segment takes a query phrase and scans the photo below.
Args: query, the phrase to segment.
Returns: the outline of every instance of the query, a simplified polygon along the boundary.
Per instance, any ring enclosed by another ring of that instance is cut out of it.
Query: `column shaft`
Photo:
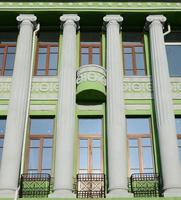
[[[17,18],[18,21],[21,21],[20,28],[17,45],[13,76],[12,79],[11,93],[10,98],[8,112],[6,127],[4,142],[0,173],[0,198],[6,197],[10,197],[14,196],[15,191],[17,188],[19,176],[21,159],[22,148],[24,133],[26,113],[27,111],[28,96],[30,76],[31,64],[32,39],[33,27],[32,21],[36,21],[36,17],[33,15],[19,15]]]
[[[126,139],[126,126],[124,108],[123,80],[123,68],[122,53],[120,35],[119,31],[120,27],[119,22],[123,21],[122,17],[118,15],[107,15],[104,19],[107,23],[107,68],[107,130],[108,140],[107,138],[108,144],[108,167],[109,189],[109,196],[128,196],[127,187],[127,158],[126,154],[127,150]]]
[[[74,144],[75,110],[76,83],[76,25],[75,21],[79,21],[79,17],[76,15],[64,15],[59,19],[64,22],[63,27],[63,36],[62,51],[61,60],[62,62],[60,75],[59,90],[58,110],[57,117],[57,124],[56,147],[55,174],[54,193],[49,197],[64,197],[64,198],[73,196],[72,192],[73,182],[73,148]]]
[[[150,22],[149,28],[150,36],[151,49],[152,67],[152,75],[153,85],[154,99],[156,114],[159,139],[161,158],[162,170],[163,180],[164,186],[165,196],[181,196],[181,169],[178,150],[176,132],[175,122],[173,109],[172,96],[171,86],[169,74],[168,65],[163,33],[163,27],[162,23],[166,21],[166,17],[158,15],[153,16],[147,16],[147,21]]]

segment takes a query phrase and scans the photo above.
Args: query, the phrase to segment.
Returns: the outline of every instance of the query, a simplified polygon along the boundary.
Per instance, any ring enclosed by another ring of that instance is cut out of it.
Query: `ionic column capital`
[[[164,25],[167,19],[164,15],[150,15],[146,17],[146,20],[145,29],[148,29],[149,26],[155,24],[161,25],[164,29]]]
[[[36,24],[37,17],[35,15],[31,14],[20,14],[20,15],[16,17],[16,19],[19,23],[21,27],[22,24],[32,24],[34,27]]]
[[[123,21],[123,17],[120,15],[105,15],[107,16],[103,17],[104,25],[108,25],[107,26],[120,24],[121,25]]]
[[[64,14],[64,16],[63,14],[60,18],[61,23],[62,21],[61,28],[65,26],[66,25],[71,25],[75,26],[76,30],[78,27],[78,25],[80,18],[77,14]]]

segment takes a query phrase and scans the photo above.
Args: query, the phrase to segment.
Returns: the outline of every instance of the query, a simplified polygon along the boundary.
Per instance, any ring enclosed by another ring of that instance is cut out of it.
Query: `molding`
[[[97,10],[103,10],[107,11],[108,9],[115,10],[144,10],[150,10],[148,11],[157,10],[161,10],[159,11],[168,10],[180,10],[181,8],[181,3],[179,2],[103,2],[99,2],[95,1],[97,2],[0,2],[0,10],[6,9],[7,10],[14,10],[25,11],[46,10],[53,10],[60,11],[64,9],[81,10],[90,10],[88,11]]]
[[[128,110],[150,110],[151,108],[151,106],[149,105],[125,105],[125,109]]]
[[[55,111],[56,109],[56,105],[30,105],[30,111],[35,111],[33,110],[40,111]],[[1,106],[0,108],[1,110]]]
[[[103,105],[77,105],[77,109],[80,110],[91,111],[100,110],[98,111],[103,110]]]

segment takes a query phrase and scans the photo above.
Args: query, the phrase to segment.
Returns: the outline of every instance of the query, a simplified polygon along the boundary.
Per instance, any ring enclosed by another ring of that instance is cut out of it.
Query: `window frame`
[[[145,52],[144,43],[139,43],[129,42],[131,43],[127,42],[123,42],[123,58],[124,68],[123,66],[124,70],[124,75],[127,76],[142,76],[140,77],[144,76],[147,76],[146,59],[145,56]],[[144,67],[143,72],[144,70],[144,75],[140,75],[138,74],[139,70],[138,66],[137,68],[136,57],[136,53],[135,48],[137,47],[142,47],[143,49],[143,59]],[[126,71],[127,71],[125,63],[124,54],[125,56],[124,49],[125,48],[131,48],[132,50],[131,49],[132,64],[132,68],[130,70],[134,73],[131,75],[126,75]]]
[[[95,48],[99,48],[100,53],[99,54],[99,62],[100,60],[99,64],[101,67],[102,63],[102,43],[101,41],[99,42],[80,42],[80,66],[84,66],[82,64],[82,48],[88,48],[88,60],[89,60],[88,64],[85,65],[94,64],[93,62],[92,64],[93,59],[92,61],[93,57],[93,53],[92,49]]]
[[[30,129],[29,132],[28,139],[27,150],[27,154],[26,152],[27,158],[25,164],[25,173],[30,173],[28,172],[32,170],[30,168],[29,170],[30,149],[32,148],[31,145],[31,141],[34,140],[39,140],[39,146],[37,147],[32,147],[34,148],[38,148],[38,166],[37,173],[42,173],[42,168],[43,156],[43,150],[44,140],[47,139],[52,139],[52,161],[51,165],[53,166],[53,151],[54,135],[54,128],[55,118],[51,117],[34,117],[29,119],[31,123],[31,119],[53,119],[53,122],[52,133],[46,134],[38,134],[40,133],[35,134],[34,132],[32,135]],[[52,167],[51,169],[46,169],[52,171]]]
[[[134,117],[128,116],[130,117],[126,117],[126,120],[129,119],[142,119],[140,118],[148,119],[149,121],[149,127],[150,131],[149,134],[147,133],[133,134],[129,133],[129,135],[127,130],[127,147],[128,163],[128,177],[132,176],[131,175],[130,160],[130,154],[129,149],[130,151],[129,144],[129,140],[131,139],[135,139],[137,140],[138,148],[139,164],[139,173],[144,173],[144,169],[143,154],[143,146],[145,146],[141,144],[141,139],[146,138],[150,138],[151,148],[151,157],[153,169],[153,173],[155,170],[155,162],[154,158],[153,143],[153,133],[151,123],[151,117],[142,116],[136,117],[132,116]],[[126,122],[127,125],[127,121]]]
[[[38,42],[37,45],[36,51],[36,55],[34,69],[34,76],[57,76],[58,72],[59,55],[59,43],[57,42],[58,43],[52,42],[53,43],[49,42]],[[50,52],[50,48],[52,47],[58,47],[57,58],[57,64],[56,75],[49,75],[50,57],[51,53]],[[47,50],[46,54],[45,52],[46,57],[46,61],[45,68],[43,71],[45,71],[45,74],[43,75],[37,75],[37,73],[39,70],[38,71],[39,67],[38,65],[39,63],[38,64],[39,58],[39,49],[41,48],[46,48]]]
[[[0,48],[4,48],[3,59],[2,63],[2,67],[0,71],[0,76],[13,76],[11,75],[5,75],[6,67],[7,58],[8,52],[8,47],[15,47],[16,48],[16,42],[12,43],[0,43]],[[13,74],[14,66],[13,64],[12,74]],[[16,50],[15,51],[14,55],[15,53],[16,55]],[[14,61],[15,63],[15,59],[14,57]]]
[[[165,44],[165,48],[166,50],[166,46],[181,46],[181,42],[166,42],[163,44]],[[171,75],[169,72],[169,76],[175,78],[173,77],[177,78],[181,77],[181,75],[179,76]],[[168,57],[167,55],[167,59],[168,61]],[[169,68],[169,66],[167,67]],[[168,70],[169,70],[170,69],[168,69]]]
[[[87,167],[88,165],[87,173],[92,173],[92,171],[94,171],[92,164],[93,157],[92,156],[92,152],[93,144],[92,146],[93,140],[100,140],[101,143],[100,148],[100,157],[101,161],[100,166],[101,166],[100,173],[103,173],[104,167],[103,169],[104,164],[103,147],[103,132],[102,125],[101,127],[101,133],[91,134],[79,134],[79,126],[78,129],[78,157],[77,162],[78,160],[77,167],[77,172],[81,171],[83,169],[80,169],[80,140],[87,140],[88,144],[88,160]],[[82,117],[82,116],[77,119],[101,119],[101,125],[104,119],[99,117],[98,118],[94,117]]]

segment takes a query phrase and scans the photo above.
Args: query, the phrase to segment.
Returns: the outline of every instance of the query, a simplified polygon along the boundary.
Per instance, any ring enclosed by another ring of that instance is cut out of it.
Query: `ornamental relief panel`
[[[31,95],[31,99],[48,99],[52,100],[58,98],[58,78],[56,77],[34,77],[33,79]],[[151,99],[152,97],[152,84],[151,86],[150,78],[136,78],[130,77],[132,78],[124,78],[124,85],[125,99]],[[9,99],[11,86],[11,78],[9,77],[0,77],[0,99]],[[85,72],[87,73],[83,73],[83,77],[81,77],[81,80],[77,78],[77,82],[85,81],[86,80],[95,82],[99,81],[103,84],[105,85],[106,83],[105,76],[98,76],[92,73],[95,73],[93,72]],[[181,99],[181,79],[179,78],[171,78],[172,89],[173,93],[173,98],[176,99]]]

